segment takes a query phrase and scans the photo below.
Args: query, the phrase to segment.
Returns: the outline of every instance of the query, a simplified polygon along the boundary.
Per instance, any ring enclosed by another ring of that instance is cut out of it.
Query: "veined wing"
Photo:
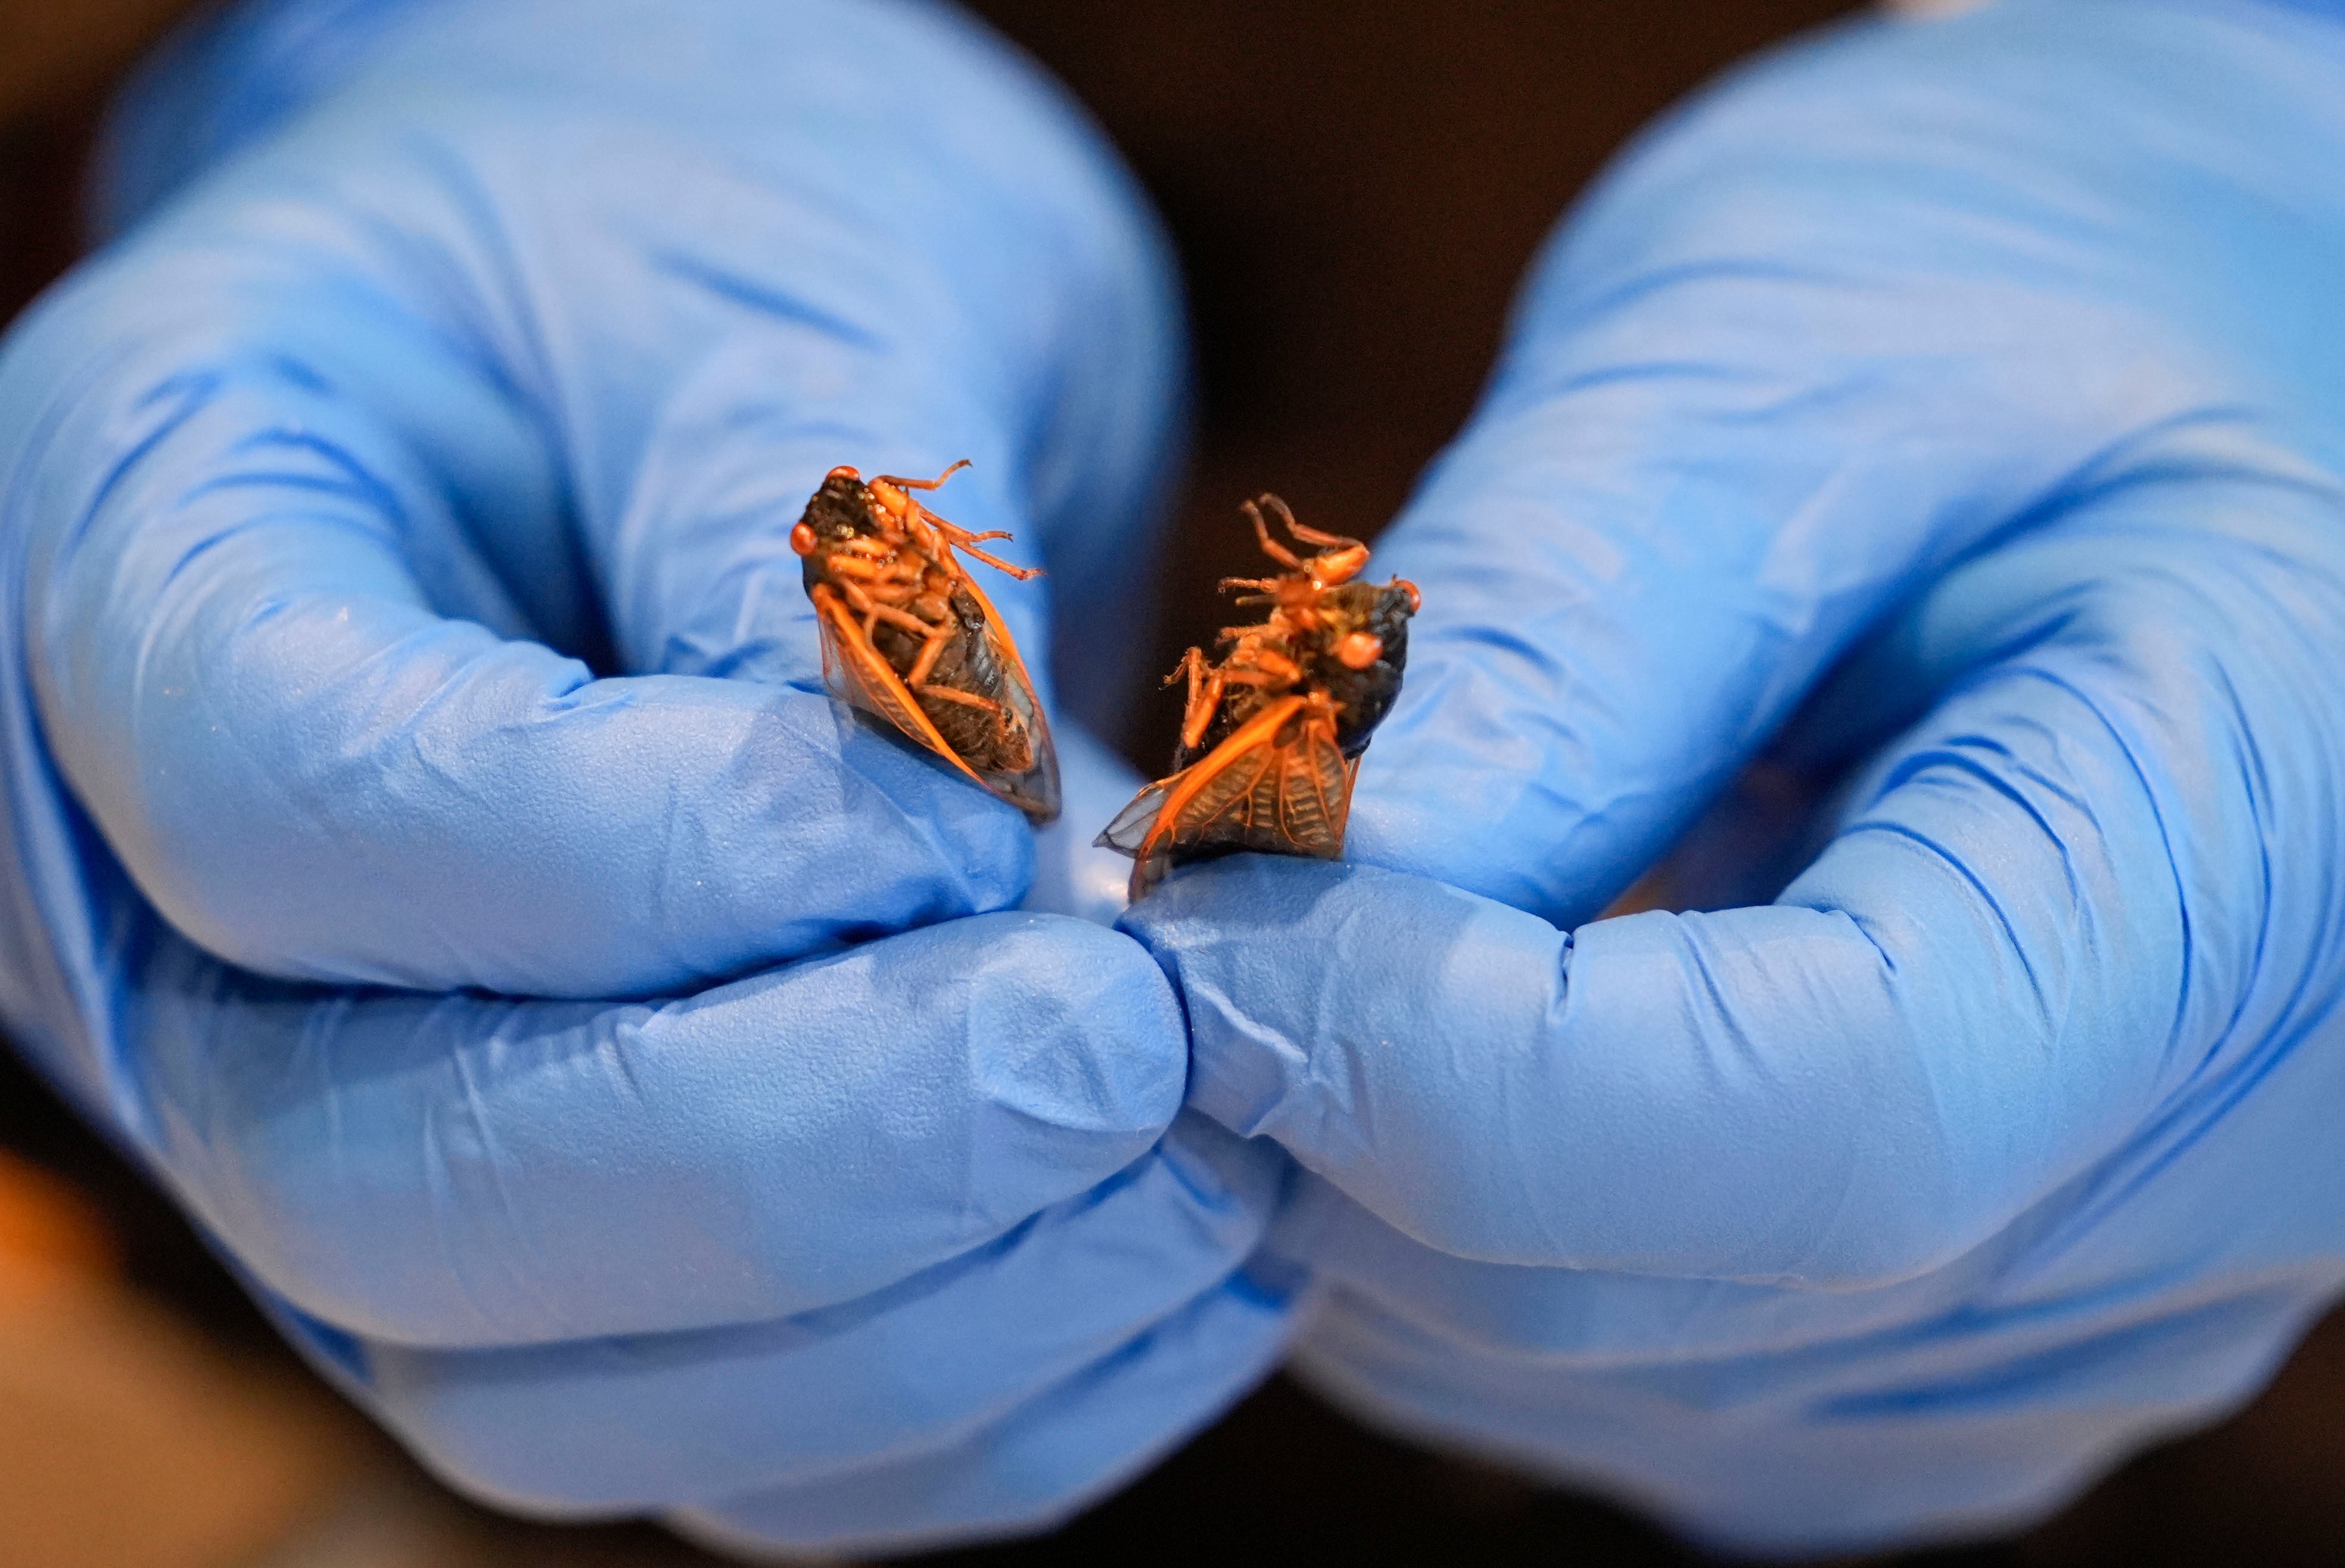
[[[853,612],[827,584],[817,583],[808,592],[817,614],[826,679],[844,700],[894,724],[900,732],[938,754],[983,787],[992,788],[951,747],[919,707],[898,675],[869,641]]]
[[[1009,678],[1008,690],[988,694],[1003,703],[1023,722],[1031,742],[1031,765],[1020,774],[990,772],[982,776],[987,785],[1042,824],[1056,819],[1061,810],[1060,774],[1049,724],[1024,663],[996,608],[970,574],[964,573],[961,583],[984,613],[984,638]]]
[[[1336,746],[1332,719],[1311,710],[1305,699],[1292,695],[1268,704],[1201,761],[1152,789],[1162,791],[1152,823],[1137,849],[1141,860],[1205,847],[1259,850],[1334,859],[1341,852],[1354,774]],[[1111,826],[1111,835],[1150,800],[1146,791]]]

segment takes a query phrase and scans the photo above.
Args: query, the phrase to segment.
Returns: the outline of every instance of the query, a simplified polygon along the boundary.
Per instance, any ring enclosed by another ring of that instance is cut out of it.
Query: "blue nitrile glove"
[[[1758,65],[1656,130],[1565,228],[1537,274],[1487,405],[1388,536],[1376,563],[1422,585],[1405,696],[1362,763],[1347,866],[1246,857],[1181,875],[1127,918],[1183,988],[1193,1037],[1192,1103],[1235,1130],[1277,1139],[1317,1176],[1274,1241],[1320,1267],[1329,1290],[1304,1353],[1319,1380],[1376,1421],[1618,1492],[1726,1546],[1810,1551],[1998,1527],[2048,1509],[2132,1448],[2249,1398],[2345,1278],[2345,25],[2276,6],[2011,0],[1954,22],[1863,21]],[[1847,773],[1782,896],[1734,891],[1730,875],[1764,870],[1702,835],[1718,914],[1595,916],[1756,757],[1770,788]]]
[[[1167,270],[1129,187],[1079,118],[1002,47],[950,12],[903,4],[287,3],[228,12],[167,50],[119,111],[102,205],[127,231],[18,325],[0,359],[0,996],[9,1034],[169,1183],[310,1351],[443,1473],[488,1497],[557,1514],[663,1511],[728,1541],[905,1544],[1047,1521],[1125,1476],[1249,1384],[1279,1353],[1277,1283],[1240,1272],[1272,1213],[1284,1159],[1180,1110],[1186,1043],[1172,994],[1142,948],[1096,924],[1017,911],[1037,858],[1024,819],[826,697],[790,524],[831,465],[924,474],[973,457],[937,505],[969,528],[1010,527],[1046,582],[988,584],[1040,670],[1051,592],[1071,673],[1114,654],[1081,630],[1123,614],[1179,374]],[[1087,838],[1129,785],[1067,724],[1069,831]],[[1053,907],[1085,905],[1071,856],[1057,855]]]

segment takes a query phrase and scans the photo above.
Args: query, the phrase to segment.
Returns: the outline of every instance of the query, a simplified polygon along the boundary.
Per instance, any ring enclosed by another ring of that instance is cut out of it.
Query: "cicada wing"
[[[1129,855],[1136,856],[1157,821],[1167,796],[1169,786],[1178,782],[1179,774],[1147,784],[1117,814],[1093,841],[1095,847],[1109,848]]]
[[[1355,766],[1340,754],[1334,721],[1299,696],[1273,702],[1191,767],[1145,787],[1102,832],[1096,843],[1135,856],[1132,896],[1137,901],[1177,862],[1211,853],[1244,850],[1334,859],[1341,855]]]
[[[870,642],[862,625],[844,602],[827,584],[817,583],[808,592],[817,614],[827,683],[842,700],[891,723],[906,736],[935,753],[980,785],[991,788],[957,753],[923,712],[893,668]]]
[[[1265,807],[1274,812],[1275,781],[1282,764],[1278,747],[1265,737],[1240,745],[1242,732],[1235,733],[1178,777],[1182,782],[1160,814],[1159,830],[1175,858],[1184,858],[1202,850],[1278,849],[1282,846],[1259,829],[1266,818]]]
[[[964,574],[962,584],[983,612],[985,639],[1009,677],[1007,690],[989,694],[1003,703],[1024,723],[1031,743],[1030,765],[1021,773],[1012,774],[997,770],[981,771],[980,775],[996,794],[1024,810],[1039,824],[1050,823],[1060,814],[1061,801],[1060,773],[1049,724],[1023,661],[1000,614],[971,575]]]
[[[1341,754],[1332,719],[1311,718],[1290,744],[1275,748],[1275,764],[1270,778],[1272,798],[1256,808],[1257,821],[1266,816],[1272,837],[1287,853],[1328,859],[1340,857],[1345,833],[1355,768]]]
[[[1278,770],[1278,732],[1304,709],[1304,697],[1282,696],[1230,733],[1228,738],[1160,785],[1164,799],[1137,853],[1137,858],[1174,860],[1204,848],[1258,848],[1249,838],[1263,783]]]
[[[1172,786],[1178,784],[1180,774],[1145,785],[1093,840],[1094,846],[1112,849],[1135,858],[1135,865],[1128,890],[1128,897],[1135,903],[1160,881],[1170,867],[1170,855],[1162,847],[1150,852],[1148,845]]]

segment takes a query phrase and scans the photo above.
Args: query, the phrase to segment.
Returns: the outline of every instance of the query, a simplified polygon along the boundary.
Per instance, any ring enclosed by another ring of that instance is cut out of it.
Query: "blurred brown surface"
[[[1253,562],[1234,503],[1268,487],[1319,527],[1372,534],[1471,406],[1522,266],[1552,218],[1619,141],[1671,98],[1747,49],[1841,9],[1822,0],[1697,0],[1645,7],[1516,3],[1447,8],[1370,3],[991,0],[977,6],[1062,75],[1122,146],[1164,210],[1188,273],[1201,363],[1199,452],[1169,573],[1160,669],[1221,622],[1212,582]],[[249,1564],[249,1568],[677,1568],[713,1562],[647,1527],[567,1529],[503,1521],[440,1491],[308,1381],[167,1203],[12,1063],[0,1070],[0,1144],[73,1177],[116,1231],[112,1243],[38,1219],[8,1234],[46,1235],[92,1294],[0,1320],[0,1563]],[[1629,1514],[1369,1435],[1287,1382],[1275,1381],[1133,1488],[1050,1539],[944,1554],[927,1561],[963,1568],[1162,1560],[1585,1564],[1669,1568],[1700,1561]],[[2241,1560],[2279,1568],[2345,1563],[2345,1319],[2318,1330],[2267,1395],[2228,1424],[2143,1456],[2061,1517],[2018,1542],[1894,1559],[1905,1568],[2157,1568]],[[123,51],[112,22],[86,18],[86,62],[28,73],[26,53],[0,63],[0,81],[37,80],[37,114],[0,102],[0,314],[14,309],[67,254],[73,150],[89,124],[88,83]],[[1177,706],[1169,696],[1151,708],[1134,747],[1143,764],[1166,754]],[[87,1524],[34,1539],[35,1503],[83,1510]],[[19,22],[38,9],[0,0],[0,56]],[[168,1549],[239,1553],[272,1529],[276,1544],[253,1556],[161,1555]],[[53,42],[76,10],[45,12],[38,37]],[[132,0],[123,17],[170,9]]]
[[[109,1283],[118,1277],[118,1252],[102,1210],[79,1188],[38,1165],[0,1151],[0,1307],[82,1281]]]
[[[36,115],[69,110],[100,90],[150,39],[197,0],[0,0],[0,126]]]
[[[0,1561],[54,1568],[228,1568],[253,1561],[327,1506],[348,1475],[358,1435],[346,1411],[289,1366],[227,1356],[178,1315],[111,1282],[85,1280],[0,1296]]]
[[[208,1340],[190,1322],[127,1285],[114,1237],[100,1205],[54,1173],[14,1156],[0,1157],[0,1561],[63,1568],[227,1568],[253,1560],[323,1507],[347,1474],[355,1431],[348,1413],[278,1357],[242,1360]]]

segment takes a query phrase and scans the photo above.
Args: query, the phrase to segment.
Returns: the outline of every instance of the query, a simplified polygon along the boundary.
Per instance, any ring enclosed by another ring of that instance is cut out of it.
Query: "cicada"
[[[1166,683],[1187,680],[1187,698],[1173,773],[1142,789],[1094,842],[1134,856],[1130,896],[1138,900],[1176,864],[1244,850],[1334,859],[1341,854],[1358,760],[1401,689],[1408,622],[1420,604],[1416,588],[1402,579],[1380,585],[1355,581],[1370,552],[1362,541],[1304,527],[1277,496],[1266,494],[1244,505],[1264,551],[1285,571],[1266,579],[1226,579],[1221,586],[1254,591],[1235,602],[1269,607],[1263,623],[1222,629],[1218,638],[1231,651],[1217,663],[1192,646]],[[1295,542],[1316,551],[1302,557],[1272,537],[1263,509],[1274,512]]]
[[[826,678],[837,695],[889,724],[1041,824],[1060,814],[1060,779],[1048,724],[1024,664],[997,611],[959,559],[963,554],[1022,581],[1041,574],[1001,561],[978,546],[1010,534],[965,531],[927,509],[912,493],[934,491],[968,462],[964,460],[930,481],[881,474],[866,482],[853,466],[832,469],[789,534],[820,629]]]

